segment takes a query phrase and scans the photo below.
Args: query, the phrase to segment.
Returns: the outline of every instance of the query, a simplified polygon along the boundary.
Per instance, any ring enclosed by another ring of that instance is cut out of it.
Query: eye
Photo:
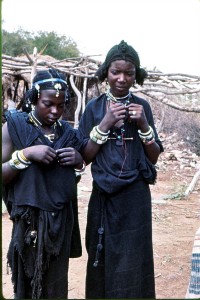
[[[135,75],[135,72],[133,71],[131,71],[126,73],[128,74],[126,75],[130,76],[130,77]]]
[[[118,74],[117,73],[117,71],[113,70],[111,70],[111,73],[114,75]]]
[[[58,107],[60,108],[63,108],[65,104],[63,102],[61,105],[60,103]]]
[[[49,103],[45,103],[43,104],[47,107],[51,107],[51,104]]]

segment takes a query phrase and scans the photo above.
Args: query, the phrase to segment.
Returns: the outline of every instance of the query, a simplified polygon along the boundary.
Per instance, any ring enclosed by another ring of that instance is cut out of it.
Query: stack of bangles
[[[155,134],[151,126],[149,126],[149,130],[146,132],[144,133],[140,131],[142,130],[138,130],[139,136],[141,140],[144,144],[145,145],[150,145],[154,143],[155,141]]]
[[[9,164],[12,169],[17,169],[21,170],[26,168],[29,167],[32,162],[30,161],[24,156],[23,151],[24,150],[19,150],[21,151],[16,151],[12,154],[12,158],[9,160]]]
[[[90,139],[94,142],[100,145],[105,143],[107,142],[110,131],[110,130],[107,132],[106,133],[101,131],[98,126],[94,126],[91,132],[90,133]]]

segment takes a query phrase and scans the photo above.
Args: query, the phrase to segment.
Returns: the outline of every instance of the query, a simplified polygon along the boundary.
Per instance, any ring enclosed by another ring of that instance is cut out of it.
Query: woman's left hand
[[[137,104],[133,103],[131,103],[131,104],[127,106],[128,113],[131,120],[135,120],[137,124],[138,128],[139,129],[143,132],[144,132],[148,131],[149,127],[146,117],[145,112],[142,105]]]
[[[57,155],[57,159],[60,165],[64,166],[68,166],[70,165],[74,166],[81,165],[83,164],[83,160],[81,154],[75,149],[71,147],[66,147],[68,148],[63,148],[56,150]]]

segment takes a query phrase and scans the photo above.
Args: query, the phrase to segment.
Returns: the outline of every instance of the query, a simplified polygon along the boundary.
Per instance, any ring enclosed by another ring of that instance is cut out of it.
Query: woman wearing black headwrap
[[[15,299],[43,299],[67,298],[68,288],[68,267],[69,257],[76,257],[81,256],[80,234],[78,225],[76,169],[81,169],[83,165],[83,160],[80,154],[85,147],[86,143],[83,139],[78,138],[75,130],[65,121],[59,120],[64,110],[65,105],[69,97],[67,84],[63,75],[51,69],[38,72],[34,78],[32,87],[27,93],[23,109],[30,112],[18,112],[7,115],[7,121],[3,127],[2,136],[2,170],[4,189],[4,199],[13,224],[12,238],[10,244],[8,254],[8,262],[12,271],[12,280],[14,287]],[[29,110],[32,105],[33,110]]]
[[[101,65],[96,74],[101,82],[106,80],[110,87],[108,91],[95,99],[90,100],[80,121],[79,134],[92,140],[95,148],[99,148],[98,154],[91,151],[89,156],[85,156],[85,160],[89,162],[93,160],[91,168],[93,179],[93,188],[89,204],[88,211],[86,234],[86,245],[88,256],[86,283],[86,298],[103,298],[110,299],[123,298],[155,298],[154,269],[152,243],[152,230],[151,197],[149,185],[155,183],[156,177],[155,165],[159,155],[163,148],[157,134],[150,106],[148,102],[134,95],[129,91],[135,82],[142,85],[147,75],[146,71],[140,67],[140,61],[137,52],[123,40],[119,45],[113,46],[106,56],[105,62]]]

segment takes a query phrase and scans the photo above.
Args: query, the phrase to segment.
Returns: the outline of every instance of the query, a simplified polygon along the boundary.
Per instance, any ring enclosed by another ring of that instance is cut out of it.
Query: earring
[[[59,90],[61,90],[61,88],[62,88],[60,83],[56,83],[54,86],[54,87],[56,90],[56,97],[59,97]]]
[[[39,84],[35,84],[35,87],[38,93],[38,99],[40,96],[40,88]]]

